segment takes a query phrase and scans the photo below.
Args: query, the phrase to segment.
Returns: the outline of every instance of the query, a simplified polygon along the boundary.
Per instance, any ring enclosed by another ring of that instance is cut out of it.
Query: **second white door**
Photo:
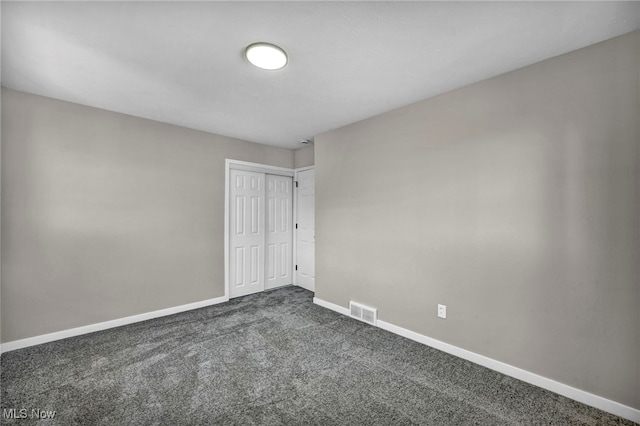
[[[297,259],[296,282],[299,286],[311,291],[315,291],[315,224],[314,213],[315,187],[314,170],[311,169],[298,172],[297,177],[298,184],[297,193],[297,236],[296,240],[297,248]]]
[[[266,175],[266,196],[267,200],[266,219],[266,273],[265,288],[270,289],[292,283],[292,246],[293,241],[292,222],[292,206],[293,194],[291,177],[271,175]]]

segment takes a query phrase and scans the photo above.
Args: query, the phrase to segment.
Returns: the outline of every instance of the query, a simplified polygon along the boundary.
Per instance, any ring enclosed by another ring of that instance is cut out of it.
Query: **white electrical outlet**
[[[446,305],[438,304],[438,317],[445,319],[446,319]]]

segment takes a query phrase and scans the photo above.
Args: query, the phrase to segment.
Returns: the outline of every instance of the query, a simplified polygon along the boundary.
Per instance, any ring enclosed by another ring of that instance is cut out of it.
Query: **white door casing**
[[[296,241],[297,261],[296,280],[297,285],[311,291],[315,291],[315,195],[315,186],[314,169],[299,171],[297,174],[297,218]]]
[[[293,227],[292,212],[293,192],[292,188],[293,182],[291,177],[266,174],[266,265],[265,290],[293,283],[292,264]]]
[[[229,297],[236,297],[258,292],[264,290],[264,266],[265,262],[264,245],[265,241],[264,224],[265,174],[239,170],[230,170],[230,202],[229,229],[230,241],[229,252],[230,260],[229,283]]]

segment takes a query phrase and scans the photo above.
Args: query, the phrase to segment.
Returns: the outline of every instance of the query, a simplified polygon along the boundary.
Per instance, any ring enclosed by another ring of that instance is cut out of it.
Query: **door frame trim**
[[[225,289],[224,298],[229,300],[230,294],[230,284],[229,280],[230,270],[230,255],[229,251],[230,237],[230,185],[229,178],[231,169],[283,176],[295,178],[295,169],[286,168],[282,167],[231,159],[226,158],[225,161],[225,178],[224,183],[225,187],[224,210],[224,279]],[[293,257],[291,266],[292,270],[293,282],[295,285],[294,265],[293,260],[296,257],[294,245],[292,256]],[[292,213],[294,220],[296,219],[295,210]],[[293,203],[295,206],[295,190],[293,196],[294,196]],[[295,244],[295,228],[293,238]]]

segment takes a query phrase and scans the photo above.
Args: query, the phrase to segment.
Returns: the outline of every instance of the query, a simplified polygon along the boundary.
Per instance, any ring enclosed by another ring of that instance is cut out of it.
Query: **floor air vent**
[[[377,317],[377,309],[371,308],[355,302],[350,301],[350,315],[355,318],[373,325],[376,325]]]

